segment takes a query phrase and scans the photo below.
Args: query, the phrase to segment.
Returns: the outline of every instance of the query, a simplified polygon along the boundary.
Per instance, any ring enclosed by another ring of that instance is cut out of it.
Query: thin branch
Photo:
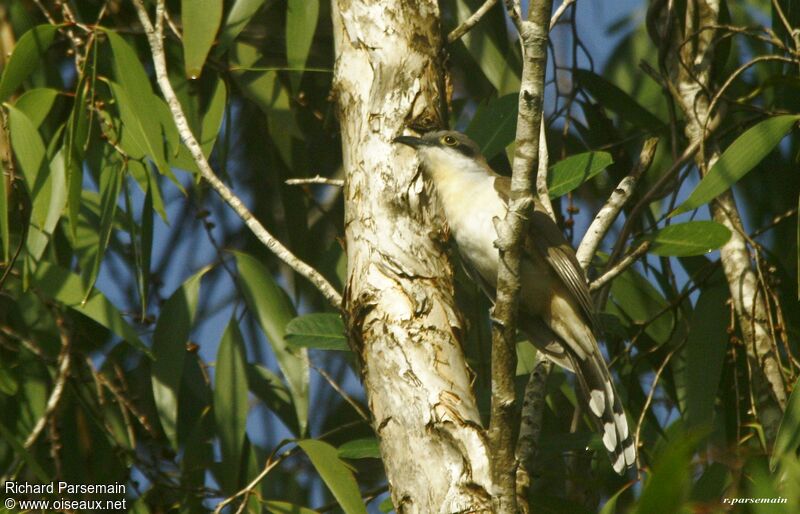
[[[316,184],[327,185],[335,187],[344,187],[344,180],[324,177],[317,175],[317,176],[305,178],[294,178],[285,180],[285,184],[290,185],[301,185]]]
[[[553,14],[550,21],[550,31],[557,24],[559,20],[566,10],[569,7],[577,1],[575,0],[564,0],[560,6],[556,10]]]
[[[658,142],[658,138],[651,138],[646,140],[640,153],[639,159],[630,174],[623,179],[612,193],[605,205],[599,211],[582,240],[576,253],[578,261],[584,270],[588,268],[601,242],[613,224],[622,208],[632,195],[640,178],[649,168],[653,160]]]
[[[447,39],[447,43],[450,44],[458,40],[476,25],[481,19],[497,2],[497,0],[486,0],[473,14],[457,27],[448,34]]]
[[[145,31],[151,49],[158,84],[162,93],[168,104],[174,121],[184,143],[190,152],[203,177],[219,195],[245,223],[259,241],[296,272],[310,281],[335,308],[341,309],[341,296],[329,282],[316,270],[301,260],[265,229],[239,198],[216,176],[192,131],[168,77],[163,42],[163,24],[165,8],[165,0],[157,0],[155,26],[151,22],[144,6],[141,0],[132,0]]]
[[[62,346],[59,357],[58,365],[58,372],[53,389],[47,401],[45,411],[39,419],[24,443],[24,447],[27,449],[33,445],[60,403],[69,373],[71,362],[71,339],[67,331],[64,318],[58,312],[56,315],[56,323],[61,341]]]
[[[590,291],[593,292],[601,288],[615,278],[629,267],[640,257],[646,252],[650,245],[650,241],[644,241],[639,246],[608,270],[601,276],[592,282],[589,287]]]
[[[310,366],[326,380],[331,387],[335,391],[351,406],[362,419],[368,422],[370,421],[370,417],[358,403],[346,393],[326,371],[311,363]]]
[[[225,507],[241,496],[245,496],[242,503],[246,503],[250,495],[267,474],[295,451],[295,447],[281,454],[278,458],[273,460],[274,453],[268,457],[264,469],[245,487],[233,495],[227,498],[218,504],[214,510],[214,514],[220,514]]]

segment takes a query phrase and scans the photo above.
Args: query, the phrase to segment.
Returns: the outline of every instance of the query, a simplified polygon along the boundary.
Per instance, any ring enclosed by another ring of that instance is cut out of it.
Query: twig
[[[243,503],[246,503],[249,496],[268,473],[294,452],[296,447],[283,453],[277,459],[273,460],[274,453],[268,457],[264,468],[255,479],[254,479],[245,487],[233,495],[227,498],[218,504],[214,510],[214,514],[219,514],[228,505],[236,499],[242,496],[245,496]]]
[[[684,346],[685,340],[681,344],[677,345],[673,350],[671,350],[659,367],[654,375],[652,384],[647,396],[638,420],[636,430],[634,436],[634,445],[637,450],[636,454],[637,464],[637,469],[641,468],[639,459],[641,454],[638,450],[639,446],[641,430],[645,416],[653,399],[658,382],[662,373],[675,353]]]
[[[168,77],[163,42],[163,26],[165,7],[165,0],[158,0],[156,7],[155,27],[151,22],[144,6],[141,0],[132,0],[148,39],[152,54],[157,81],[162,93],[168,104],[174,121],[184,143],[190,152],[203,177],[219,195],[245,223],[259,241],[296,272],[310,281],[335,308],[341,309],[341,296],[329,282],[316,270],[301,260],[266,230],[239,198],[217,177],[207,160],[197,140],[191,130],[185,115]]]
[[[556,10],[553,14],[550,21],[550,31],[557,24],[559,20],[566,10],[569,7],[577,1],[575,0],[564,0],[560,6]]]
[[[62,346],[59,357],[59,361],[58,372],[54,386],[46,404],[45,411],[39,419],[24,443],[26,450],[32,446],[45,427],[49,419],[54,413],[60,402],[69,373],[71,361],[71,339],[67,331],[64,318],[58,313],[56,313],[56,323],[61,341]]]
[[[370,421],[370,417],[359,404],[346,393],[333,379],[325,370],[318,367],[313,364],[309,364],[312,368],[323,377],[334,390],[350,405],[362,419],[368,422]]]
[[[650,245],[650,241],[644,241],[639,246],[590,284],[589,288],[591,292],[593,292],[601,288],[627,269],[631,265],[641,256],[646,252]]]
[[[640,178],[649,168],[652,162],[658,142],[658,138],[651,138],[646,140],[640,153],[639,159],[630,174],[623,179],[612,193],[605,205],[599,211],[582,240],[576,253],[578,261],[583,269],[587,269],[601,242],[613,224],[622,208],[631,196]]]
[[[552,368],[552,362],[540,353],[539,360],[531,374],[525,390],[522,407],[520,429],[516,450],[517,473],[516,480],[518,506],[522,512],[527,512],[527,500],[534,459],[539,449],[539,439],[542,427],[542,420],[545,404],[547,379]]]
[[[344,180],[324,177],[317,175],[317,176],[305,178],[294,178],[285,180],[285,184],[290,185],[299,185],[316,184],[327,185],[337,187],[344,187]]]
[[[481,19],[497,2],[497,0],[486,0],[473,14],[457,27],[448,34],[447,39],[448,44],[452,43],[458,40],[476,25]]]

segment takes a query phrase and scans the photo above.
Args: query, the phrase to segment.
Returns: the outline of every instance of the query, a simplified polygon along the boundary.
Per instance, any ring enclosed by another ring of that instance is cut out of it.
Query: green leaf
[[[278,375],[258,364],[249,364],[247,370],[248,381],[251,392],[271,411],[282,421],[293,434],[300,436],[301,433],[290,392]]]
[[[391,497],[392,496],[389,496],[380,503],[378,509],[379,507],[380,512],[385,513],[391,512],[391,511],[395,510],[394,507]]]
[[[515,140],[519,97],[517,94],[509,94],[480,104],[465,133],[478,144],[484,157],[489,160],[502,151]]]
[[[350,351],[344,332],[345,328],[340,315],[331,313],[313,313],[294,318],[286,325],[286,341],[291,347],[302,348],[306,347],[327,350]]]
[[[674,325],[674,314],[670,311],[668,303],[662,294],[645,278],[635,270],[630,269],[620,275],[612,282],[611,292],[615,306],[620,310],[620,317],[630,319],[634,324],[639,325],[648,324],[645,333],[658,343],[662,344],[668,341]],[[612,309],[611,314],[616,314]]]
[[[85,79],[78,82],[71,111],[66,125],[64,143],[65,162],[67,179],[67,213],[73,240],[77,236],[76,231],[79,224],[79,216],[81,205],[81,195],[83,187],[83,160],[85,151],[83,143],[87,138],[89,133],[88,118],[84,110],[84,99],[86,92]]]
[[[476,25],[460,39],[494,88],[502,95],[518,92],[520,85],[520,80],[513,63],[509,61],[509,57],[500,44],[501,42],[490,33],[486,22],[490,21],[491,13],[487,13],[483,22]],[[473,14],[475,10],[482,2],[467,0],[456,0],[456,15],[459,23],[463,22]]]
[[[199,141],[206,159],[210,157],[219,132],[221,128],[226,106],[227,96],[227,88],[224,80],[218,79],[206,112],[202,119],[201,130],[201,136]]]
[[[796,457],[797,453],[800,448],[800,378],[795,383],[785,411],[779,427],[769,464],[770,468],[773,472],[781,460],[787,457]]]
[[[10,242],[8,198],[5,176],[0,177],[0,238],[2,241],[2,259],[3,263],[8,263],[10,255],[9,254]],[[4,266],[8,266],[8,264],[4,264]]]
[[[643,514],[649,514],[654,512],[665,513],[676,513],[681,512],[679,508],[685,501],[689,494],[691,482],[690,468],[692,451],[696,443],[694,438],[675,430],[668,444],[657,458],[651,473],[647,478],[635,512]]]
[[[288,0],[286,26],[287,63],[290,68],[301,69],[305,67],[316,30],[319,12],[319,0]],[[292,78],[295,90],[302,74],[293,74]]]
[[[220,34],[217,52],[221,51],[228,47],[242,31],[264,4],[266,0],[236,0],[228,13]]]
[[[624,91],[604,78],[588,70],[579,69],[574,71],[574,76],[582,88],[587,91],[606,108],[616,113],[623,119],[640,128],[652,133],[660,132],[665,129],[665,125],[661,120],[646,109]]]
[[[341,445],[338,450],[338,456],[341,458],[354,459],[373,458],[380,459],[381,457],[379,445],[379,441],[375,438],[364,438],[350,441]]]
[[[215,367],[214,412],[217,428],[220,438],[223,468],[230,471],[225,475],[223,482],[228,491],[236,491],[239,480],[238,474],[246,430],[246,423],[249,406],[248,399],[247,369],[244,345],[236,318],[232,317],[219,345]]]
[[[612,156],[606,152],[587,152],[574,155],[560,161],[551,167],[548,177],[548,188],[550,197],[555,198],[563,195],[575,189],[580,185],[604,170],[614,162]]]
[[[725,303],[731,294],[725,282],[703,289],[695,306],[686,346],[687,359],[686,366],[687,379],[686,384],[686,410],[687,426],[711,425],[715,399],[716,399],[726,351],[728,347],[728,335],[726,330],[729,320],[730,312]]]
[[[163,429],[174,449],[178,449],[177,423],[179,406],[178,401],[186,351],[186,346],[194,321],[201,279],[208,268],[204,268],[187,279],[170,297],[164,304],[160,312],[153,336],[153,347],[154,361],[151,366],[151,382],[156,409]]]
[[[41,229],[44,227],[49,207],[50,191],[46,161],[46,149],[43,141],[32,121],[21,111],[12,106],[7,106],[9,117],[9,123],[11,144],[21,168],[33,204],[32,215],[32,222]]]
[[[25,92],[15,101],[14,106],[18,109],[26,114],[34,126],[38,129],[51,110],[60,92],[50,88],[35,88]]]
[[[190,78],[195,79],[199,77],[208,54],[213,44],[222,19],[223,5],[222,0],[181,0],[181,7],[183,31],[184,64],[186,76]]]
[[[119,163],[104,161],[106,165],[104,169],[100,170],[100,191],[101,195],[100,212],[100,222],[99,241],[93,256],[84,285],[88,294],[94,287],[109,241],[113,227],[118,198],[120,194],[123,178],[125,174],[123,166]]]
[[[249,309],[253,314],[267,337],[276,357],[279,367],[285,378],[293,399],[300,429],[303,434],[307,426],[309,366],[307,353],[305,349],[290,350],[285,337],[287,323],[295,317],[294,309],[283,290],[276,284],[271,274],[255,257],[239,252],[235,252],[240,278],[239,282]]]
[[[724,152],[703,178],[685,202],[672,212],[671,216],[694,209],[709,202],[728,189],[761,162],[780,142],[791,129],[800,119],[799,115],[784,115],[767,119],[753,126],[737,138]]]
[[[687,223],[672,224],[651,234],[644,235],[641,239],[651,241],[650,253],[662,256],[676,256],[681,257],[702,255],[719,248],[727,242],[731,235],[730,231],[722,225],[713,221],[692,221]]]
[[[19,388],[19,383],[9,368],[4,365],[0,364],[0,393],[7,396],[12,396],[16,394]]]
[[[303,449],[341,507],[345,514],[366,514],[366,509],[362,500],[356,480],[350,468],[338,457],[336,448],[322,441],[306,439],[298,441],[298,445]]]
[[[140,351],[152,358],[152,353],[141,341],[133,328],[125,322],[117,308],[100,292],[96,290],[82,303],[86,295],[81,278],[77,275],[59,266],[42,260],[38,265],[32,277],[32,282],[43,295],[59,302],[88,317],[124,339]]]
[[[318,514],[318,511],[310,509],[286,502],[280,501],[268,500],[263,503],[268,511],[273,514]]]
[[[109,81],[124,125],[131,131],[134,147],[134,157],[139,158],[146,154],[155,162],[160,173],[166,176],[180,188],[180,184],[168,167],[164,150],[163,138],[174,139],[175,135],[169,136],[176,130],[172,121],[164,117],[164,102],[154,94],[148,77],[137,54],[125,40],[113,31],[105,29],[113,51],[116,82]]]
[[[12,54],[4,68],[0,80],[0,102],[6,101],[22,83],[37,67],[41,58],[52,43],[58,27],[48,24],[37,26],[23,34],[17,43]]]

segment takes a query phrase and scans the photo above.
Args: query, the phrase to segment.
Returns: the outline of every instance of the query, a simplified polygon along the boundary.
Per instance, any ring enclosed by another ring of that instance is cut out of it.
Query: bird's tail
[[[596,350],[583,358],[572,355],[573,367],[580,386],[583,391],[588,402],[589,414],[595,424],[602,435],[602,441],[611,458],[613,468],[619,474],[623,474],[625,470],[635,464],[636,452],[632,435],[629,429],[627,420],[618,395],[616,391],[609,371],[601,354]]]

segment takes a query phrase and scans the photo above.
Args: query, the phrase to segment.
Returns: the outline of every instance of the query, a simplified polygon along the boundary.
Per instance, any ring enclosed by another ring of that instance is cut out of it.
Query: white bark
[[[349,336],[362,361],[365,386],[395,508],[402,513],[490,512],[493,489],[489,450],[471,386],[469,373],[457,335],[462,326],[454,307],[452,269],[445,252],[445,233],[435,228],[445,225],[433,195],[418,175],[414,151],[391,142],[407,122],[435,120],[438,99],[436,57],[439,46],[439,13],[436,1],[400,2],[385,0],[331,0],[336,56],[334,86],[339,108],[345,172],[345,217],[348,270],[345,306]]]

